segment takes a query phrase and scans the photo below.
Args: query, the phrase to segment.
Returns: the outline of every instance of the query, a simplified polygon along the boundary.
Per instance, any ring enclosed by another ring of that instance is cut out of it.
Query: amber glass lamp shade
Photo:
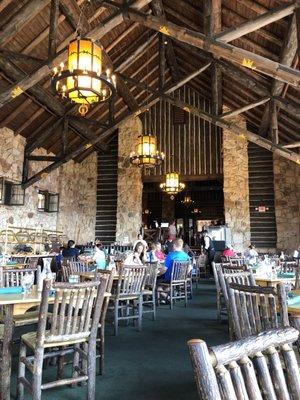
[[[150,134],[145,135],[138,136],[138,142],[136,147],[136,151],[133,151],[130,155],[130,162],[134,165],[150,167],[154,167],[160,164],[164,159],[164,153],[160,153],[157,149],[157,141],[156,137]]]
[[[180,182],[179,179],[179,174],[176,172],[170,172],[166,174],[166,179],[165,183],[160,184],[160,188],[165,192],[170,195],[174,195],[180,192],[185,188],[185,184]]]

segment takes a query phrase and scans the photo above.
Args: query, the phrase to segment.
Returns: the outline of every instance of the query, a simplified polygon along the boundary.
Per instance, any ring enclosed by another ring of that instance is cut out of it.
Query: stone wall
[[[300,244],[300,166],[293,162],[274,154],[274,180],[275,202],[275,212],[277,228],[277,248],[281,250],[286,250],[290,252],[296,249]]]
[[[249,192],[248,163],[247,140],[242,136],[240,137],[225,129],[223,131],[223,163],[224,185],[224,206],[225,220],[231,230],[232,235],[231,244],[236,251],[241,251],[246,249],[250,243],[250,223],[249,200]],[[242,116],[237,116],[231,120],[242,127],[246,127],[246,123]]]
[[[135,148],[138,136],[142,133],[142,123],[138,117],[133,117],[126,121],[119,127],[118,140],[118,182],[117,186],[118,190],[117,207],[117,217],[116,240],[123,242],[124,238],[128,237],[129,241],[134,242],[136,238],[142,223],[142,193],[143,187],[141,174],[141,170],[137,167],[130,164],[129,159],[130,152]]]
[[[25,206],[5,206],[0,204],[0,230],[10,226],[25,227],[38,229],[61,230],[70,238],[74,238],[79,243],[94,239],[96,204],[96,181],[97,177],[96,152],[89,157],[80,164],[76,164],[71,160],[25,190]],[[16,135],[9,129],[3,127],[0,131],[0,176],[9,181],[20,183],[22,179],[22,174],[25,139],[21,135]],[[37,207],[39,190],[47,190],[53,193],[60,193],[60,207],[58,213],[38,212]],[[30,162],[29,177],[48,164],[44,162]],[[37,155],[47,155],[46,150],[38,149],[32,154]]]

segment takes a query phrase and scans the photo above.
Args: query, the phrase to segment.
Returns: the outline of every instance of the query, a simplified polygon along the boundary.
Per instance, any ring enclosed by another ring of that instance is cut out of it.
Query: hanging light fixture
[[[200,214],[201,213],[200,209],[196,207],[197,208],[195,208],[190,212],[193,214]]]
[[[131,152],[130,157],[130,161],[133,165],[149,167],[154,167],[161,164],[165,157],[164,153],[157,151],[157,141],[156,137],[150,134],[143,134],[138,137],[138,142],[136,147],[136,151]]]
[[[148,168],[152,168],[161,164],[165,157],[164,153],[157,151],[157,138],[153,135],[144,131],[143,134],[138,137],[138,142],[135,150],[130,153],[130,160],[131,164],[139,166]],[[149,66],[149,54],[150,32],[148,38],[147,61],[147,77],[150,76],[148,72]],[[156,132],[155,131],[152,118],[151,119],[150,107],[147,107],[149,118],[149,124],[152,128],[152,132]],[[147,87],[146,91],[149,97],[149,83],[147,78]],[[144,114],[143,129],[145,129],[146,118]]]
[[[193,204],[194,202],[191,197],[190,195],[186,195],[186,197],[185,195],[182,201],[181,199],[181,203],[187,206],[189,206]]]
[[[75,103],[80,104],[79,108],[79,112],[83,117],[87,113],[91,104],[109,100],[116,92],[116,78],[108,68],[105,74],[102,71],[103,66],[102,57],[102,49],[89,38],[79,38],[70,42],[68,48],[68,62],[65,68],[64,62],[53,68],[53,76],[51,81],[53,90],[63,98],[67,98]]]
[[[174,196],[180,192],[185,188],[185,184],[180,182],[179,179],[179,174],[176,172],[170,172],[166,174],[166,178],[165,183],[160,184],[160,188],[166,193],[170,195],[174,198]]]

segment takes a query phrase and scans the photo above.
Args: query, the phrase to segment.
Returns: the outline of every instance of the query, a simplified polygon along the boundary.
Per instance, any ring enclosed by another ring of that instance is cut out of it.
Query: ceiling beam
[[[246,111],[254,108],[265,103],[271,99],[269,97],[265,97],[254,102],[248,104],[244,106],[234,110],[227,112],[226,112],[221,115],[220,114],[220,119],[224,120],[225,119],[232,118],[230,117],[236,116]]]
[[[288,31],[285,39],[283,43],[280,59],[280,63],[285,65],[287,68],[291,66],[297,51],[297,35],[296,18],[294,14],[290,20]],[[270,125],[270,109],[268,104],[264,110],[260,125],[259,130],[260,135],[266,136]],[[281,81],[274,80],[272,84],[271,91],[271,97],[280,96],[284,85]]]
[[[5,26],[1,27],[0,43],[0,47],[6,45],[14,36],[18,32],[34,18],[38,14],[47,6],[50,0],[31,0],[24,5],[21,10],[12,16]]]
[[[296,7],[295,3],[291,4],[285,5],[271,10],[263,14],[261,14],[247,21],[236,27],[230,28],[225,31],[221,32],[214,36],[216,39],[227,43],[234,40],[239,38],[251,32],[253,32],[265,26],[281,19],[293,13]]]
[[[137,22],[149,28],[166,34],[171,37],[212,53],[217,57],[221,57],[230,61],[249,68],[290,84],[296,87],[300,87],[300,72],[298,71],[254,53],[216,40],[212,38],[208,38],[204,35],[200,33],[180,26],[165,20],[161,18],[150,15],[146,15],[129,8],[124,15],[124,19],[128,19]]]
[[[177,98],[167,95],[170,94],[166,92],[159,97],[173,105],[182,109],[187,112],[197,116],[203,119],[224,129],[230,130],[234,134],[238,136],[242,140],[247,140],[251,142],[255,143],[259,146],[267,149],[288,159],[300,164],[300,154],[295,153],[291,151],[288,151],[284,148],[246,129],[242,128],[238,125],[233,122],[224,120],[218,116],[213,115],[197,108]],[[138,81],[130,79],[135,85],[139,87],[144,88],[144,84],[142,84]],[[159,92],[152,89],[148,87],[148,90],[153,93],[153,96],[158,96]]]
[[[38,83],[42,79],[50,74],[54,66],[56,66],[67,59],[67,48],[64,47],[61,51],[58,52],[54,58],[46,61],[43,65],[33,72],[25,76],[0,94],[0,108],[22,93]],[[93,40],[99,40],[112,29],[123,22],[123,18],[122,13],[118,11],[111,16],[107,18],[107,20],[100,24],[90,31],[84,34]],[[140,9],[150,2],[152,0],[136,0],[132,6],[133,8]],[[43,3],[43,0],[38,0],[37,3]],[[70,36],[75,37],[75,33]]]
[[[300,141],[296,142],[282,146],[285,148],[295,148],[300,147]]]

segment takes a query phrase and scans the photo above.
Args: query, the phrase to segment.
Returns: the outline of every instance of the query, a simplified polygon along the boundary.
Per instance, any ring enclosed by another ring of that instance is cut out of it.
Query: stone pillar
[[[129,159],[130,152],[135,149],[138,137],[142,132],[142,125],[141,120],[137,117],[132,117],[120,125],[118,136],[118,182],[117,187],[118,191],[117,202],[117,215],[116,238],[117,241],[123,241],[125,237],[128,237],[129,241],[134,242],[137,238],[138,233],[142,222],[142,195],[143,187],[141,171],[139,168],[130,164]]]
[[[277,249],[284,250],[290,252],[298,248],[300,241],[300,166],[293,162],[274,154],[274,183],[275,205],[275,213],[277,229]]]
[[[248,156],[247,145],[247,140],[242,136],[238,136],[229,130],[223,129],[223,163],[224,189],[224,204],[225,220],[231,230],[232,237],[231,244],[236,251],[241,251],[246,249],[250,243],[250,221],[249,198]],[[246,123],[242,116],[233,117],[231,121],[245,129]]]

